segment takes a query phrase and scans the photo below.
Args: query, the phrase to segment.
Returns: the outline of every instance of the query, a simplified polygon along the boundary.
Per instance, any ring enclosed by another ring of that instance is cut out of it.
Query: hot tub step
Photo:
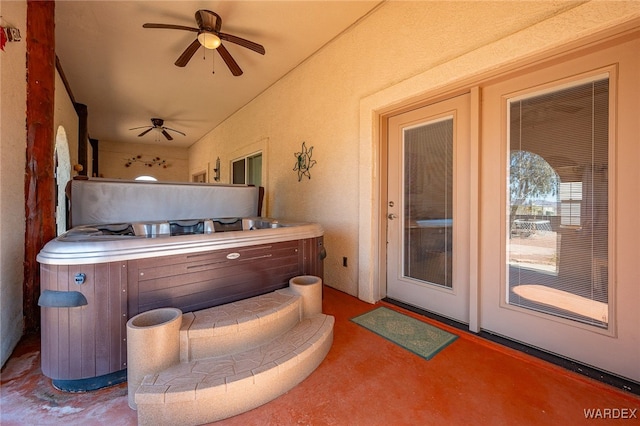
[[[206,359],[180,363],[156,374],[146,376],[136,393],[135,399],[138,411],[138,424],[143,425],[194,425],[212,422],[233,416],[257,407],[277,397],[297,385],[316,369],[330,349],[333,339],[334,317],[323,314],[317,314],[302,320],[292,328],[276,338],[257,347],[233,354],[222,355]]]
[[[263,295],[223,305],[194,312],[190,312],[183,315],[180,333],[180,362],[185,362],[223,355],[229,355],[244,351],[265,344],[295,326],[302,317],[302,302],[300,297],[288,289],[284,289]]]

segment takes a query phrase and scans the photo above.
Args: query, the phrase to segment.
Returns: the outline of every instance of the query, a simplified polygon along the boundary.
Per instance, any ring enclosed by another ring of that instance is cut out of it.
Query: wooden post
[[[88,122],[88,110],[87,105],[79,103],[74,103],[74,107],[78,115],[79,120],[78,139],[78,163],[83,166],[83,170],[78,173],[80,175],[87,176],[88,166],[88,162],[87,147],[89,139]]]
[[[97,139],[89,138],[89,142],[91,146],[92,150],[92,156],[90,160],[92,165],[92,169],[93,177],[99,177],[99,140]]]
[[[23,313],[25,321],[25,333],[36,332],[40,324],[40,311],[37,303],[40,292],[40,271],[36,256],[47,241],[56,236],[55,212],[54,147],[54,131],[55,45],[54,1],[45,1],[27,0],[27,29],[26,33],[27,67],[27,95],[26,116],[27,134],[25,184],[25,246],[23,296]]]

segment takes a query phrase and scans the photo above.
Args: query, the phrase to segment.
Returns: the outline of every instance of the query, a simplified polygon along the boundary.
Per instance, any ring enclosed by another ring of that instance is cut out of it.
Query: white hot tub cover
[[[164,221],[170,219],[186,220],[191,219],[214,218],[249,217],[257,215],[259,196],[259,188],[252,186],[191,183],[174,183],[97,179],[73,180],[71,184],[71,227],[83,225],[134,222]]]

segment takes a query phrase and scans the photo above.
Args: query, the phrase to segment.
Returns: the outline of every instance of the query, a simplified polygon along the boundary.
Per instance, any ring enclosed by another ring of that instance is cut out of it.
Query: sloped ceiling
[[[165,144],[181,147],[188,147],[229,116],[249,102],[322,47],[379,5],[381,1],[56,1],[56,53],[76,102],[87,105],[89,116],[89,133],[91,138],[108,141]],[[187,31],[143,28],[143,23],[163,23],[197,27],[194,15],[198,9],[209,9],[222,17],[222,32],[235,35],[263,45],[266,51],[264,56],[232,43],[222,42],[245,73],[237,78],[233,76],[218,53],[200,48],[185,68],[175,67],[174,62],[195,38],[195,33]],[[128,130],[135,127],[150,126],[152,117],[164,119],[164,126],[184,132],[186,136],[170,132],[174,139],[170,142],[153,130],[141,138],[137,135],[145,129]]]

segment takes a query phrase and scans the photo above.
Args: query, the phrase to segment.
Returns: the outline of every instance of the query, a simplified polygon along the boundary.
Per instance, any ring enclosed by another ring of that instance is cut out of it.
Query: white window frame
[[[261,157],[261,170],[263,166],[263,152],[260,150],[244,156],[235,158],[230,161],[230,177],[229,181],[233,184],[247,184],[248,179],[250,175],[249,171],[250,159],[258,157]],[[234,182],[234,165],[240,162],[244,162],[244,182]],[[257,186],[264,186],[262,175],[262,169],[260,172],[260,182]]]

